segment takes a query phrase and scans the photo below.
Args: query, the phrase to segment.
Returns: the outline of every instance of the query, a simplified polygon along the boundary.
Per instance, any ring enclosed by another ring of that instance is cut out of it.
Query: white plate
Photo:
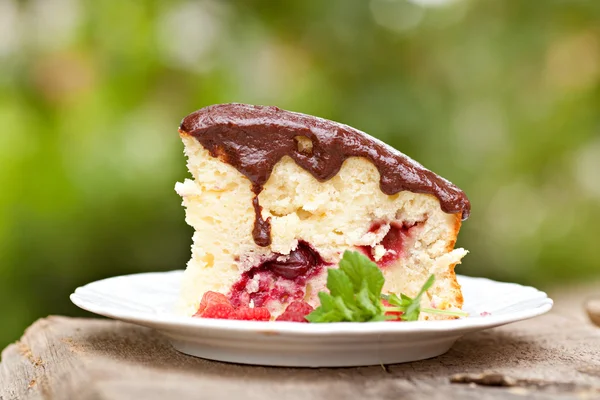
[[[91,283],[77,289],[70,298],[77,306],[94,313],[156,329],[167,337],[176,349],[186,354],[219,361],[276,366],[321,367],[361,366],[407,362],[434,357],[445,353],[459,337],[465,334],[538,316],[550,310],[554,302],[544,293],[534,288],[511,283],[502,283],[482,278],[458,277],[465,299],[464,310],[471,314],[468,318],[444,321],[309,324],[287,322],[235,321],[184,317],[174,314],[172,310],[178,294],[182,271],[147,273],[115,277]],[[492,315],[481,316],[484,312]]]

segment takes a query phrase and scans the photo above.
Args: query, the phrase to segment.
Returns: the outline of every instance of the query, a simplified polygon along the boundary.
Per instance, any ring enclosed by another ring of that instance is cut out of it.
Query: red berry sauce
[[[234,307],[246,306],[253,302],[254,307],[262,307],[272,300],[286,302],[303,299],[307,280],[316,275],[327,265],[316,251],[306,242],[300,241],[296,249],[286,256],[275,255],[258,265],[243,273],[240,279],[232,287],[228,297]],[[258,289],[249,293],[248,289],[252,280],[257,281]]]
[[[358,246],[359,249],[380,267],[385,267],[391,264],[400,258],[402,254],[405,242],[410,237],[412,229],[419,227],[421,223],[414,223],[412,224],[392,222],[389,230],[380,243],[385,248],[386,252],[382,258],[377,261],[374,259],[371,246]],[[376,232],[386,223],[382,222],[374,222],[368,232]]]

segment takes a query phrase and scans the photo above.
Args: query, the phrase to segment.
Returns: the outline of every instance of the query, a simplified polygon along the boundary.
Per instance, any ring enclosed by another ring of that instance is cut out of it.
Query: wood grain
[[[600,398],[600,330],[587,319],[582,302],[586,291],[575,290],[561,293],[552,312],[539,318],[466,336],[458,341],[448,353],[434,359],[406,364],[358,368],[302,369],[243,366],[210,361],[187,356],[174,351],[166,340],[152,330],[124,323],[99,319],[78,319],[54,316],[37,321],[24,334],[21,340],[3,350],[0,368],[0,400],[19,399],[201,399],[395,399],[403,398],[466,399],[524,399]]]

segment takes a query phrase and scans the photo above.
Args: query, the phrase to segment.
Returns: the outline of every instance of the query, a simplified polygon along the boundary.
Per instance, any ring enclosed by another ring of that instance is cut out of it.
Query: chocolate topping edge
[[[270,221],[262,218],[258,198],[274,167],[285,154],[320,181],[325,181],[335,176],[347,158],[356,156],[368,158],[380,172],[380,187],[383,193],[390,195],[406,190],[417,193],[431,194],[437,197],[444,212],[452,214],[461,212],[463,221],[470,215],[470,203],[465,193],[449,181],[426,169],[422,165],[385,143],[363,132],[346,125],[312,116],[283,110],[272,106],[258,106],[235,103],[210,105],[193,113],[182,120],[179,130],[181,134],[191,135],[201,143],[212,155],[231,165],[250,180],[255,197],[252,202],[256,214],[253,235],[256,244],[265,247],[270,244]],[[299,151],[296,139],[300,135],[312,140],[312,152]]]

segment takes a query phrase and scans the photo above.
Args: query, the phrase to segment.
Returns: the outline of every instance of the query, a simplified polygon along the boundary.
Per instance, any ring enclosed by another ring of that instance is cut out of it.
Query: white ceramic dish
[[[182,271],[147,273],[115,277],[91,283],[77,289],[71,296],[73,303],[90,312],[156,329],[167,337],[176,349],[186,354],[214,360],[247,364],[305,367],[340,367],[400,363],[435,357],[448,351],[455,341],[465,334],[530,318],[543,314],[551,309],[553,302],[545,293],[534,288],[511,283],[502,283],[482,278],[458,277],[465,299],[464,310],[470,313],[469,317],[457,320],[441,321],[307,324],[288,322],[237,321],[193,318],[176,315],[172,310],[177,298]]]

